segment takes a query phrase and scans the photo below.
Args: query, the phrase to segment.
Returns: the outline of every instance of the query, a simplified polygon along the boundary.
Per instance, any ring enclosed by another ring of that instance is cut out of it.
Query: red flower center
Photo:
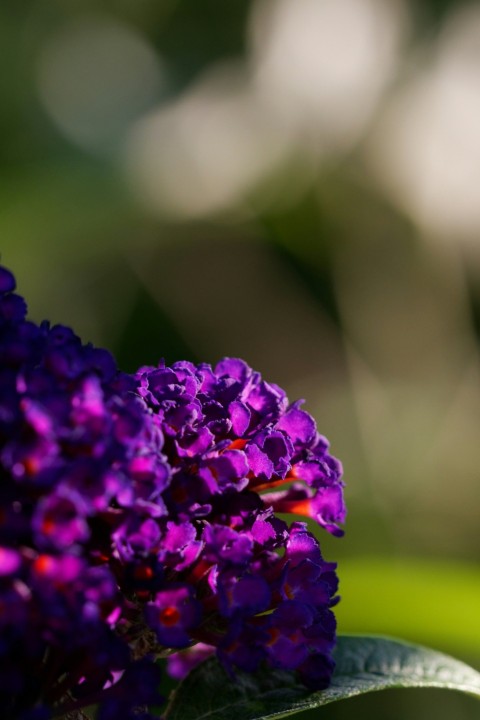
[[[170,627],[178,623],[180,619],[181,615],[179,610],[174,606],[169,606],[161,611],[160,616],[160,621],[165,627]]]

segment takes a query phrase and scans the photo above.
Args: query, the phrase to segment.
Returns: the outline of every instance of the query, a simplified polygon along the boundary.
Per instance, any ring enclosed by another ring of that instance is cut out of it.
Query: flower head
[[[14,293],[15,283],[12,274],[2,268],[0,272],[0,595],[1,615],[0,674],[5,680],[0,689],[2,707],[6,717],[19,718],[30,707],[50,709],[103,689],[118,673],[127,671],[133,662],[127,644],[121,639],[129,608],[123,585],[123,570],[112,554],[112,538],[120,524],[151,515],[150,504],[157,510],[156,499],[169,480],[171,470],[161,451],[163,440],[161,431],[135,389],[133,380],[118,373],[114,361],[106,351],[83,345],[70,329],[45,323],[39,326],[25,320],[26,303]],[[149,473],[139,471],[138,466],[147,457],[155,457]]]
[[[154,659],[172,653],[169,664],[176,678],[198,658],[214,652],[232,675],[237,667],[251,672],[261,663],[296,671],[308,687],[326,686],[333,668],[331,652],[335,642],[335,621],[331,608],[337,602],[335,565],[324,560],[317,540],[300,521],[288,524],[275,513],[307,515],[336,536],[345,517],[340,463],[329,454],[327,441],[317,431],[314,419],[275,385],[266,382],[242,360],[226,358],[215,366],[185,362],[141,368],[133,376],[120,373],[109,353],[83,344],[69,328],[27,322],[25,302],[16,293],[12,273],[0,267],[0,607],[0,700],[8,718],[20,718],[33,710],[48,715],[99,702],[101,718],[133,719],[136,706],[157,702]]]
[[[172,468],[171,482],[163,495],[169,520],[174,523],[180,554],[168,553],[165,532],[162,541],[163,564],[190,588],[188,603],[197,602],[187,629],[182,612],[176,614],[179,635],[195,657],[195,643],[211,646],[228,669],[254,670],[262,660],[275,666],[296,670],[308,685],[320,687],[327,683],[333,667],[331,653],[335,640],[335,620],[330,608],[336,603],[337,582],[334,564],[324,562],[318,542],[303,523],[295,522],[289,526],[274,513],[294,513],[311,517],[336,536],[342,533],[338,526],[345,519],[341,464],[328,453],[328,441],[317,432],[315,420],[296,403],[290,404],[283,390],[266,382],[242,360],[225,358],[215,367],[204,364],[179,363],[141,368],[136,375],[139,391],[161,426],[165,439],[164,451]],[[156,625],[157,638],[162,642],[167,630]],[[164,606],[161,591],[154,603]],[[177,655],[171,663],[178,674]]]

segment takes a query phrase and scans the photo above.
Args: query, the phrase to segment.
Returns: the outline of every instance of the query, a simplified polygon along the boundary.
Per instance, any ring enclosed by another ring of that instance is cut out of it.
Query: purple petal
[[[330,485],[339,481],[342,475],[342,465],[336,458],[326,455],[322,460],[300,461],[294,466],[293,473],[295,477],[305,482],[312,487],[319,487],[323,485]]]
[[[184,647],[190,644],[191,640],[190,631],[197,626],[201,619],[201,606],[195,598],[191,587],[185,586],[158,592],[153,603],[148,603],[145,610],[145,615],[148,623],[156,633],[160,643],[166,647]]]
[[[23,298],[18,295],[12,293],[12,294],[5,295],[0,298],[0,317],[7,321],[16,322],[22,321],[25,317],[27,313],[27,306]]]
[[[196,539],[196,529],[191,523],[187,522],[179,524],[170,521],[167,524],[167,531],[162,542],[162,546],[170,552],[177,552],[185,548],[188,544]]]
[[[232,424],[233,431],[238,437],[242,437],[250,424],[251,414],[247,406],[243,402],[235,401],[229,404],[229,413]]]
[[[16,287],[16,283],[14,275],[7,269],[3,267],[0,267],[0,293],[6,293],[14,291]]]
[[[177,441],[177,444],[179,455],[184,456],[192,457],[196,455],[201,455],[207,451],[213,444],[214,436],[208,428],[204,427],[197,430],[199,431],[187,431],[180,440]]]
[[[227,618],[236,615],[242,617],[254,615],[268,609],[271,599],[271,591],[267,582],[262,577],[245,576],[234,582],[221,583],[219,586],[220,590],[220,610]]]
[[[265,545],[267,542],[276,538],[277,534],[274,528],[271,523],[259,516],[256,519],[252,527],[251,531],[253,539],[261,545]]]
[[[296,642],[280,634],[275,639],[275,641],[270,644],[269,649],[270,658],[273,665],[288,670],[295,670],[299,665],[305,661],[308,655],[308,650],[305,644]]]
[[[343,530],[337,527],[336,523],[345,521],[346,513],[346,508],[344,503],[342,486],[337,485],[319,489],[312,501],[312,508],[316,519],[326,530],[334,535],[339,536],[344,535]]]
[[[204,530],[203,537],[205,544],[204,556],[206,560],[213,563],[217,563],[221,561],[231,563],[237,565],[242,565],[248,562],[252,556],[253,548],[253,542],[251,537],[245,533],[239,533],[231,528],[220,525],[207,525]]]
[[[223,358],[216,366],[214,371],[218,378],[219,377],[226,376],[231,377],[243,383],[244,383],[251,373],[251,370],[247,364],[243,360],[234,358]]]
[[[183,651],[177,652],[170,655],[167,659],[167,671],[170,677],[176,680],[183,680],[189,673],[193,669],[199,664],[212,655],[216,651],[213,646],[202,643],[197,643],[196,645]]]
[[[86,541],[91,533],[86,519],[87,506],[80,494],[62,487],[54,494],[44,499],[39,503],[33,519],[33,526],[37,541],[41,547],[55,547],[61,549],[70,547],[74,543]]]
[[[254,443],[249,443],[245,448],[245,453],[246,453],[250,469],[255,476],[260,478],[271,479],[274,469],[273,463],[267,455]]]
[[[306,445],[315,437],[316,431],[316,425],[314,419],[306,412],[293,405],[280,419],[277,423],[277,428],[283,430],[291,439],[294,444],[297,443],[302,445]]]
[[[262,416],[269,417],[275,416],[281,412],[286,402],[286,394],[278,387],[260,380],[248,394],[246,401],[249,406]]]
[[[294,567],[306,559],[310,559],[315,563],[320,564],[323,560],[319,544],[315,537],[308,531],[306,523],[300,522],[294,522],[291,527],[290,536],[287,543],[286,550],[286,556]]]
[[[307,688],[313,691],[323,689],[329,686],[335,664],[332,658],[320,653],[315,653],[309,655],[303,664],[299,667],[299,674],[302,681]]]
[[[219,489],[222,490],[231,487],[237,490],[243,489],[248,483],[247,475],[249,471],[249,466],[244,452],[236,450],[227,450],[219,456],[211,459],[207,461],[207,466],[215,479]]]
[[[311,625],[314,619],[314,614],[311,608],[304,603],[293,600],[286,600],[278,606],[272,615],[272,623],[280,628],[294,630],[307,627]]]
[[[12,575],[18,570],[21,564],[21,558],[20,553],[10,548],[4,547],[0,547],[0,576]]]

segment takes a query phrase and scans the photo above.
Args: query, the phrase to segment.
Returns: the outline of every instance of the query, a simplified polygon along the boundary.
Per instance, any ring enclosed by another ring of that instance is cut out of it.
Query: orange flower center
[[[169,606],[161,611],[160,616],[160,621],[165,627],[170,627],[178,623],[181,616],[180,611],[175,606]]]

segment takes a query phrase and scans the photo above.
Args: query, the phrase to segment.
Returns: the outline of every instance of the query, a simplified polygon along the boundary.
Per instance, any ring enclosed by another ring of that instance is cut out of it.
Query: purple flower
[[[331,654],[335,641],[335,620],[331,609],[338,600],[335,564],[324,561],[318,541],[301,522],[289,525],[275,513],[294,513],[308,516],[336,536],[345,517],[341,464],[329,453],[328,442],[317,432],[315,420],[277,386],[265,381],[242,360],[225,358],[215,366],[185,362],[140,368],[135,375],[121,374],[109,352],[83,344],[70,328],[28,322],[24,300],[14,293],[16,283],[10,272],[0,267],[0,515],[0,605],[0,701],[8,716],[17,719],[61,713],[98,703],[100,720],[138,718],[137,707],[158,702],[155,659],[178,649],[168,664],[173,677],[178,677],[198,658],[214,651],[232,676],[236,667],[253,672],[261,662],[295,671],[308,687],[325,687],[333,669]]]
[[[221,614],[225,617],[252,617],[269,609],[271,604],[271,591],[268,582],[262,577],[243,573],[240,577],[235,573],[224,573],[218,586],[219,590],[219,607]]]
[[[166,453],[173,470],[170,485],[164,495],[168,515],[196,529],[191,535],[203,548],[175,568],[189,584],[202,610],[196,624],[192,621],[183,639],[217,648],[218,655],[227,668],[254,669],[261,660],[292,669],[309,668],[308,657],[318,654],[328,659],[320,667],[333,667],[329,657],[335,641],[335,624],[319,629],[319,618],[337,602],[335,564],[324,562],[318,542],[301,522],[288,527],[274,512],[292,512],[307,515],[334,534],[342,534],[338,526],[345,518],[340,463],[329,454],[327,440],[317,433],[315,422],[297,403],[290,405],[283,390],[266,382],[241,359],[223,359],[214,369],[207,365],[175,364],[171,367],[141,368],[136,376],[140,387],[149,389],[143,394],[165,433],[175,439],[166,445]],[[303,627],[288,625],[287,618],[293,610],[305,619]],[[181,416],[183,422],[175,424],[171,418]]]
[[[153,602],[147,604],[145,613],[149,625],[155,630],[160,644],[166,647],[179,648],[188,646],[192,640],[190,631],[198,625],[201,618],[201,606],[194,596],[194,589],[189,586],[182,586],[158,592]]]
[[[32,519],[32,528],[38,547],[41,548],[50,546],[59,550],[67,549],[78,542],[84,542],[88,539],[90,532],[87,520],[88,506],[79,493],[60,487],[57,493],[52,493],[42,499],[38,504]]]
[[[9,271],[0,268],[0,471],[2,475],[0,541],[0,602],[6,623],[0,622],[0,674],[6,681],[0,685],[1,706],[8,717],[27,717],[41,694],[46,701],[40,715],[95,685],[97,692],[110,682],[113,672],[127,672],[132,656],[130,636],[123,634],[130,624],[129,583],[146,549],[134,544],[131,560],[125,561],[115,552],[114,537],[119,528],[141,517],[143,537],[150,518],[165,514],[161,493],[168,486],[171,470],[162,452],[163,434],[142,398],[132,394],[137,382],[118,372],[109,352],[83,345],[70,329],[45,323],[39,326],[25,320],[26,306],[22,298],[14,294],[15,280]],[[153,521],[158,542],[163,530]],[[55,686],[55,673],[65,675]]]
[[[226,568],[230,564],[237,566],[247,566],[253,555],[254,543],[252,537],[248,534],[238,532],[232,528],[221,524],[205,525],[203,533],[203,539],[204,545],[203,558],[214,566],[220,563]]]

